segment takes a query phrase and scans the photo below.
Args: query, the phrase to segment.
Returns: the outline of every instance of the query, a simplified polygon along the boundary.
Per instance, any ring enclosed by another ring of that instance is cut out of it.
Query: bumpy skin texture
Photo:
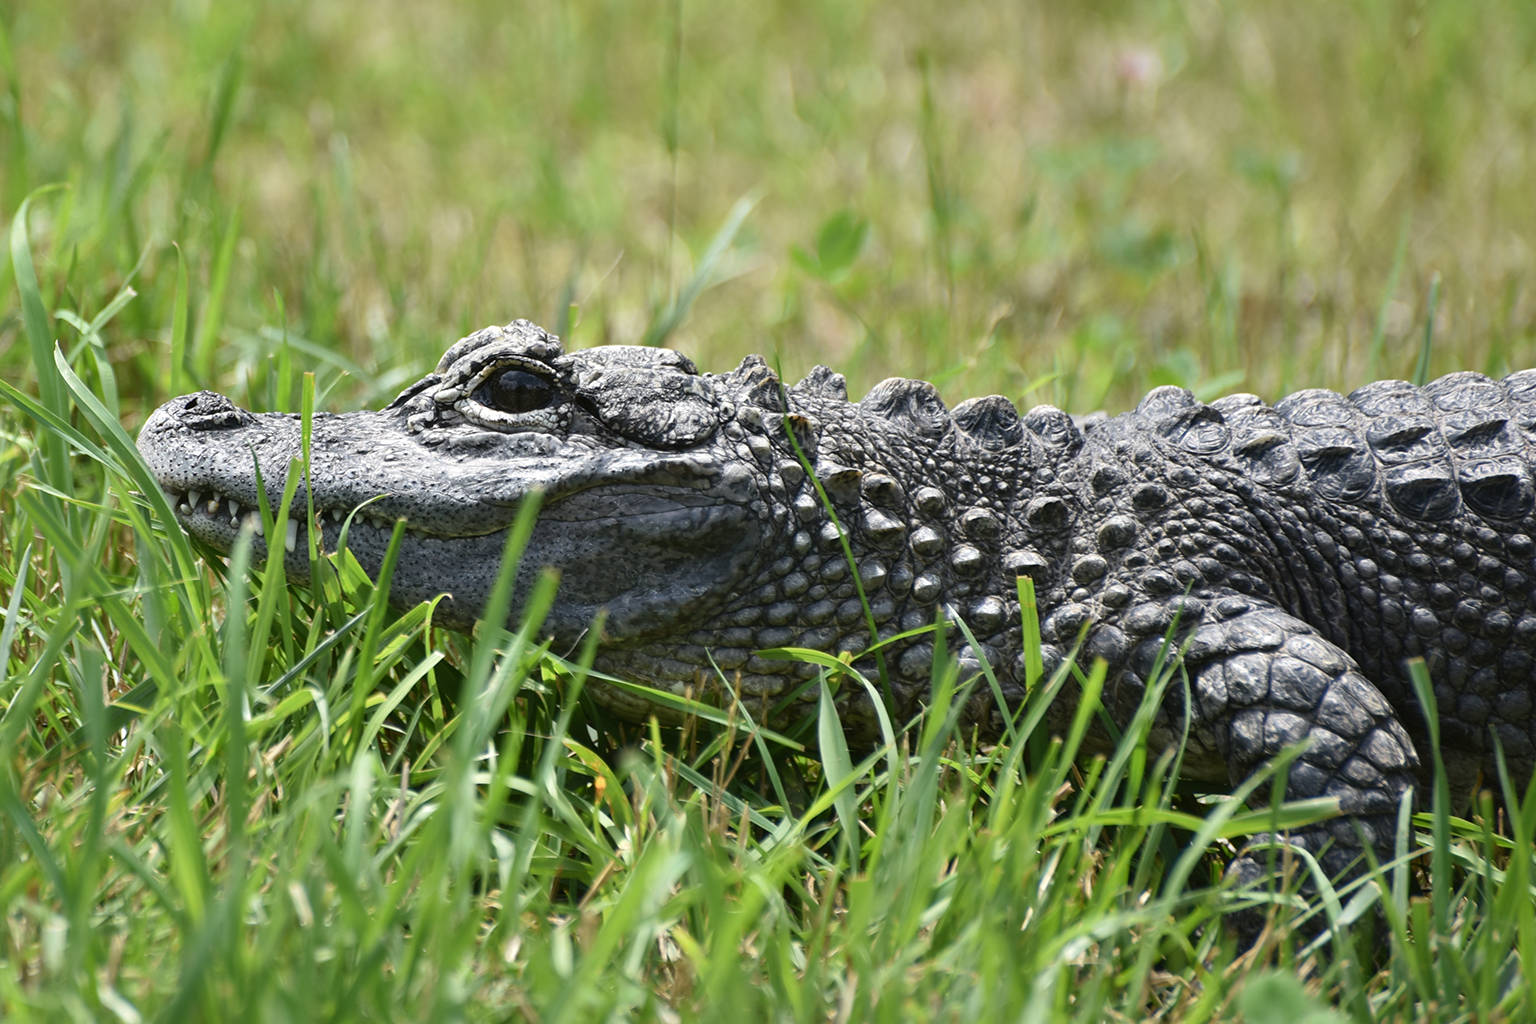
[[[783,722],[804,715],[806,666],[754,653],[785,644],[861,654],[872,644],[855,571],[881,638],[957,616],[977,637],[961,661],[991,663],[1010,701],[1023,698],[1024,670],[1016,577],[1031,576],[1038,596],[1047,673],[1072,652],[1109,663],[1104,706],[1121,725],[1135,712],[1171,628],[1182,645],[1191,703],[1176,682],[1159,711],[1151,743],[1166,747],[1188,731],[1185,775],[1226,786],[1293,743],[1311,741],[1289,776],[1289,797],[1336,796],[1348,816],[1290,837],[1339,869],[1359,852],[1361,836],[1383,851],[1400,797],[1417,783],[1425,726],[1404,669],[1405,658],[1426,658],[1438,701],[1443,749],[1459,790],[1492,777],[1494,736],[1522,783],[1536,764],[1536,564],[1532,437],[1536,437],[1536,370],[1497,380],[1464,372],[1420,388],[1385,380],[1344,395],[1312,389],[1270,406],[1250,394],[1202,404],[1181,388],[1157,388],[1131,413],[1081,426],[1051,406],[1024,413],[996,395],[946,409],[931,384],[893,378],[850,404],[841,377],[821,367],[787,390],[759,357],[723,375],[699,374],[681,354],[616,345],[569,353],[537,326],[521,320],[468,336],[384,411],[315,417],[311,475],[325,543],[334,543],[339,520],[363,503],[348,544],[366,568],[376,568],[395,517],[408,522],[391,596],[404,605],[447,592],[449,621],[467,626],[485,602],[518,501],[539,488],[544,506],[519,576],[522,591],[543,565],[562,570],[561,594],[547,627],[560,643],[576,644],[600,608],[608,612],[599,668],[675,691],[706,689],[719,665],[762,721]],[[296,416],[249,413],[207,391],[168,402],[146,422],[138,443],[190,533],[227,550],[239,515],[256,505],[256,464],[274,508],[300,436]],[[932,643],[916,639],[886,657],[896,715],[912,715],[929,695]],[[852,565],[794,447],[791,431],[830,498],[854,555]],[[981,691],[967,711],[984,732],[1001,735],[1004,713]],[[872,710],[852,686],[843,713],[851,731],[872,732]],[[652,709],[612,688],[603,697],[632,716]],[[289,573],[307,573],[301,524]],[[1064,724],[1074,710],[1070,688],[1053,713]]]

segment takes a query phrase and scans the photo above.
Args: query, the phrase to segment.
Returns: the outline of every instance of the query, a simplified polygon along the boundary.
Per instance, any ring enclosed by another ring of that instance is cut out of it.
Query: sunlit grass
[[[1123,407],[1151,384],[1264,392],[1412,374],[1461,368],[1499,372],[1532,363],[1536,8],[1512,3],[1302,3],[1011,6],[1007,4],[599,5],[30,4],[0,11],[0,194],[6,225],[0,324],[0,906],[0,1014],[7,1019],[671,1019],[1300,1019],[1326,1005],[1354,1019],[1522,1019],[1532,1013],[1536,947],[1531,850],[1536,800],[1514,800],[1502,834],[1433,813],[1401,842],[1417,866],[1385,865],[1383,914],[1331,924],[1361,944],[1309,961],[1283,915],[1245,958],[1217,926],[1227,839],[1264,826],[1176,793],[1169,764],[1137,761],[1133,733],[1114,759],[1073,759],[1073,741],[1035,730],[1007,747],[979,749],[937,714],[862,761],[826,719],[788,737],[761,733],[746,719],[679,732],[623,725],[578,698],[584,670],[540,656],[537,621],[467,637],[433,627],[429,607],[397,615],[350,569],[310,591],[199,559],[145,476],[128,439],[158,401],[206,385],[256,408],[339,409],[387,400],[467,330],[528,315],[580,345],[664,338],[713,370],[760,351],[792,373],[829,361],[860,391],[889,373],[932,378],[951,400],[993,391],[1080,411]]]

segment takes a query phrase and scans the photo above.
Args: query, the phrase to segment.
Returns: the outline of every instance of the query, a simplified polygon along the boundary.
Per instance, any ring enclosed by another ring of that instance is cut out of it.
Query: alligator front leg
[[[1307,747],[1290,766],[1285,792],[1287,799],[1335,797],[1346,816],[1287,834],[1286,841],[1313,853],[1332,877],[1345,872],[1362,854],[1362,835],[1380,857],[1390,853],[1397,810],[1403,793],[1414,786],[1418,761],[1411,740],[1393,708],[1344,651],[1320,635],[1314,627],[1270,604],[1234,594],[1204,603],[1208,611],[1189,637],[1183,661],[1191,683],[1191,741],[1222,758],[1234,785],[1292,745],[1305,741]],[[1268,853],[1252,849],[1233,864],[1231,873],[1241,884],[1259,881],[1270,871]]]

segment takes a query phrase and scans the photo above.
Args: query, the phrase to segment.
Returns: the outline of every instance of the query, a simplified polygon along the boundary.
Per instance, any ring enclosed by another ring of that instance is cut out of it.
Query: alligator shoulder
[[[559,598],[546,626],[558,642],[573,644],[605,613],[601,669],[678,692],[725,673],[768,719],[798,716],[807,666],[762,656],[762,649],[796,644],[861,657],[875,641],[947,619],[963,619],[975,640],[960,651],[964,668],[991,667],[1008,702],[1022,698],[1026,679],[1016,579],[1034,580],[1047,671],[1072,654],[1107,662],[1106,710],[1123,723],[1135,710],[1171,636],[1180,642],[1189,688],[1171,687],[1152,736],[1156,745],[1187,739],[1186,774],[1232,785],[1297,740],[1311,741],[1288,775],[1291,797],[1336,796],[1349,817],[1292,838],[1340,864],[1358,852],[1360,835],[1384,849],[1401,798],[1417,784],[1426,729],[1404,662],[1423,657],[1434,685],[1446,760],[1463,792],[1491,774],[1498,748],[1522,782],[1536,763],[1536,563],[1532,439],[1536,430],[1536,370],[1502,379],[1456,373],[1421,388],[1385,380],[1348,394],[1306,390],[1272,405],[1246,394],[1202,404],[1181,388],[1158,388],[1131,413],[1079,423],[1051,406],[1020,411],[996,395],[946,407],[930,383],[893,378],[850,403],[841,377],[821,367],[789,388],[756,356],[725,374],[706,374],[671,350],[610,346],[568,353],[536,325],[523,321],[479,331],[452,346],[435,369],[385,409],[314,418],[310,460],[317,528],[328,545],[355,509],[348,545],[367,569],[377,568],[395,520],[406,521],[391,594],[402,605],[443,594],[450,623],[470,625],[487,601],[507,529],[526,495],[542,491],[542,509],[520,569],[519,593],[545,565],[561,571]],[[249,413],[206,391],[170,401],[146,422],[138,443],[188,532],[224,550],[258,500],[257,468],[274,508],[300,433],[296,416]],[[913,715],[928,696],[934,645],[921,636],[888,650],[886,665],[895,713]],[[1001,735],[1006,710],[986,691],[966,710],[979,729]],[[843,711],[850,730],[872,730],[873,715],[856,692]],[[306,574],[301,524],[288,528],[289,572]],[[652,710],[627,692],[605,690],[604,699],[632,716]]]

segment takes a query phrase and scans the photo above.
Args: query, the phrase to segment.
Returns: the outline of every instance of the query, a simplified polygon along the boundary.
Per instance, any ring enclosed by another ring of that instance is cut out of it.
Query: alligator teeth
[[[295,552],[297,541],[298,525],[296,521],[289,519],[285,525],[285,538],[284,543],[285,549],[289,552]]]
[[[261,516],[254,510],[247,513],[244,519],[244,525],[248,525],[257,536],[264,536],[264,527]]]
[[[211,515],[217,513],[221,504],[220,499],[216,496],[211,496],[206,504],[207,512]]]
[[[228,501],[232,521],[237,520],[241,506],[237,500],[231,497]]]
[[[189,494],[186,507],[189,512],[201,505],[201,500],[202,496],[200,491],[192,490]]]

